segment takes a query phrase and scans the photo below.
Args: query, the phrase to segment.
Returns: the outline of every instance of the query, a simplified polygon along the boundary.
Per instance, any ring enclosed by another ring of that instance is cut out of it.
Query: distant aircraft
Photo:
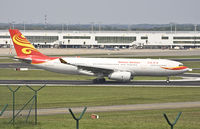
[[[16,59],[18,60],[32,65],[49,71],[66,74],[80,74],[98,77],[92,81],[95,83],[102,83],[106,82],[105,77],[107,77],[112,80],[123,82],[128,82],[132,80],[136,76],[167,76],[167,83],[169,80],[169,76],[173,76],[175,75],[182,74],[190,69],[179,62],[163,59],[132,59],[110,58],[88,58],[66,57],[50,57],[45,55],[41,53],[22,35],[19,30],[15,29],[11,29],[9,30],[17,55]]]

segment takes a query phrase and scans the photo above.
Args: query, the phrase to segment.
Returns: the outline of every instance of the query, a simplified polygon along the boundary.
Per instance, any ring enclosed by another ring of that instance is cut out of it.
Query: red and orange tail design
[[[41,53],[26,39],[21,33],[18,29],[9,29],[10,35],[12,39],[16,52],[18,57],[23,59],[26,58],[30,58],[32,59],[32,63],[34,64],[41,63],[46,62],[44,61],[55,59],[55,57],[49,57]]]
[[[25,57],[29,55],[30,55],[45,56],[37,50],[27,39],[23,36],[19,30],[15,29],[11,29],[9,30],[14,46],[18,57]]]

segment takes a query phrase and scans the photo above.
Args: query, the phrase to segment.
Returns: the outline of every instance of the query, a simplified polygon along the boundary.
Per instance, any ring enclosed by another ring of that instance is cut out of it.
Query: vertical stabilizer
[[[9,29],[10,35],[12,39],[14,45],[18,58],[23,59],[27,59],[33,64],[43,63],[49,60],[52,60],[57,58],[59,57],[49,57],[41,53],[26,39],[21,33],[18,29]]]
[[[37,50],[28,40],[24,37],[18,29],[9,29],[10,35],[12,39],[16,52],[18,57],[25,57],[31,55],[44,56],[46,55],[44,55]]]

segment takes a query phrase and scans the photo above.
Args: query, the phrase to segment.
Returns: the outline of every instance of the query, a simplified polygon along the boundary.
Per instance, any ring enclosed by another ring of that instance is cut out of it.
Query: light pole
[[[91,30],[93,34],[94,28],[94,22],[91,22]]]
[[[23,22],[24,28],[24,33],[25,31],[25,22]]]
[[[194,31],[196,34],[197,28],[197,24],[195,24],[194,27]]]
[[[101,22],[99,22],[99,33],[101,30]]]
[[[172,34],[173,25],[174,24],[170,23],[171,28],[171,32]]]
[[[12,21],[12,27],[14,30],[14,27],[15,21]]]
[[[175,28],[175,34],[177,30],[176,23],[174,24]]]
[[[62,25],[62,32],[63,34],[64,27],[63,22]]]

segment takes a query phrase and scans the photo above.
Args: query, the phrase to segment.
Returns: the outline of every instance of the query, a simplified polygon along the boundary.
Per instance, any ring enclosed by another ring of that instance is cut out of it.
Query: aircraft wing
[[[112,69],[103,68],[91,66],[87,66],[74,64],[69,63],[64,60],[65,59],[60,58],[59,59],[61,63],[70,65],[75,66],[79,69],[81,70],[85,70],[93,73],[97,75],[100,74],[106,75],[106,76],[115,71]]]

